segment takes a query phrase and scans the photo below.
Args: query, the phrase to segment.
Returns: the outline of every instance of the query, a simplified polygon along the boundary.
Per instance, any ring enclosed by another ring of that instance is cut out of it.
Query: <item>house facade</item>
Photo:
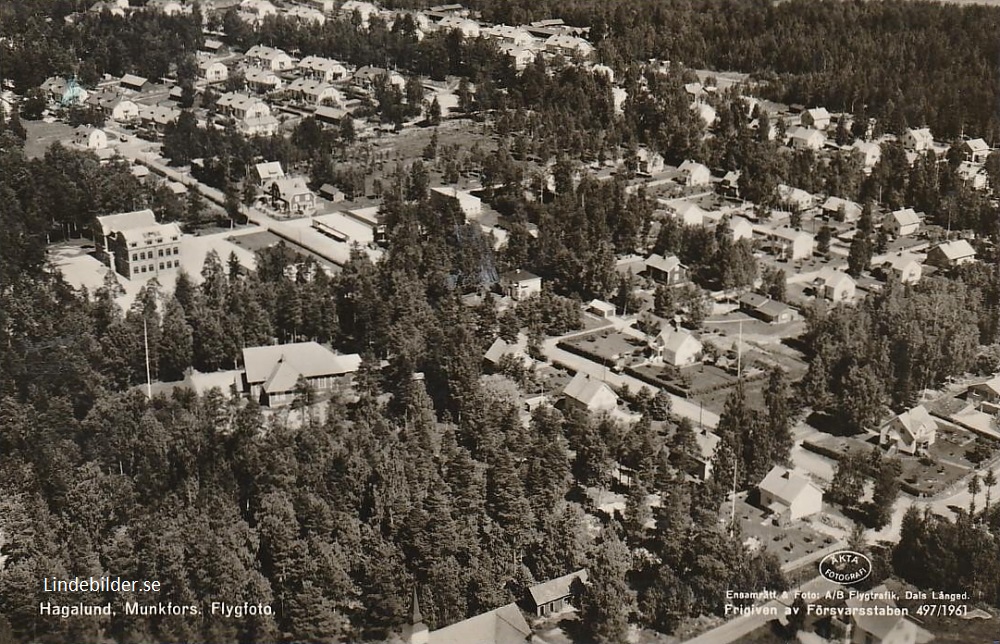
[[[618,404],[618,397],[610,387],[602,381],[594,379],[582,372],[578,372],[564,390],[565,406],[567,410],[574,409],[587,412],[610,411],[615,409]]]
[[[300,177],[284,177],[272,181],[266,189],[266,194],[271,197],[273,203],[283,212],[289,215],[305,215],[314,212],[316,208],[316,196],[308,187],[304,178]]]
[[[569,607],[571,602],[580,595],[587,582],[588,574],[587,569],[581,569],[571,573],[530,587],[528,591],[528,598],[537,617],[546,617],[552,614],[561,612]]]
[[[936,440],[937,423],[923,405],[919,405],[896,416],[881,427],[880,434],[880,445],[888,449],[912,455],[926,453],[928,449]]]
[[[683,283],[687,281],[687,269],[675,255],[669,255],[665,257],[654,253],[645,260],[645,269],[648,276],[655,281],[670,286]]]
[[[146,209],[132,212],[98,217],[95,222],[94,233],[98,254],[108,266],[127,279],[147,279],[179,268],[181,259],[181,232],[177,223],[157,224],[153,210]]]
[[[951,268],[975,261],[976,255],[975,250],[967,240],[961,239],[943,243],[929,250],[927,254],[927,264],[941,268]]]
[[[330,391],[360,368],[361,359],[358,354],[339,355],[316,342],[301,342],[287,344],[244,348],[242,353],[244,369],[240,376],[243,393],[263,406],[272,407],[282,406],[291,403],[297,394],[297,387],[301,378],[318,393]]]
[[[911,208],[904,208],[891,213],[884,223],[883,226],[896,237],[909,236],[915,234],[919,229],[921,222],[921,216]]]
[[[676,367],[690,366],[698,362],[703,350],[702,343],[692,334],[682,329],[676,328],[672,325],[668,325],[653,339],[653,348],[656,354],[667,364]]]
[[[845,272],[836,269],[828,268],[821,271],[816,281],[816,294],[834,303],[849,302],[855,298],[857,286],[855,280]]]
[[[506,295],[517,301],[521,301],[541,292],[542,288],[542,278],[530,272],[521,270],[509,272],[501,276],[501,287]]]

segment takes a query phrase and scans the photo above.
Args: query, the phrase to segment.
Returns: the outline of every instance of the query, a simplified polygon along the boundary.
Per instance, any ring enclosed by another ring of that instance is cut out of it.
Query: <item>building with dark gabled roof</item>
[[[568,574],[530,587],[528,591],[528,598],[538,617],[544,617],[554,613],[561,612],[569,606],[569,601],[579,596],[587,581],[588,573],[586,569],[581,569]]]

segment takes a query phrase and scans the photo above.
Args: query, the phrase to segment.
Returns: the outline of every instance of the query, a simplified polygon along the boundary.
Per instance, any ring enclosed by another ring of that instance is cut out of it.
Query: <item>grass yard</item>
[[[73,127],[61,122],[47,123],[43,121],[30,121],[22,118],[22,123],[26,131],[25,154],[28,159],[41,157],[52,143],[59,141],[69,141],[73,134]]]
[[[835,541],[832,537],[818,533],[806,523],[797,523],[785,526],[775,526],[767,516],[765,511],[752,505],[744,499],[737,499],[736,517],[743,539],[755,539],[761,547],[775,554],[784,565],[830,545]],[[729,521],[732,505],[728,502],[723,505],[722,518]]]
[[[643,343],[637,339],[615,331],[604,331],[599,333],[575,337],[562,342],[566,347],[570,347],[586,354],[595,356],[607,363],[614,363],[629,355],[642,351],[644,347]]]

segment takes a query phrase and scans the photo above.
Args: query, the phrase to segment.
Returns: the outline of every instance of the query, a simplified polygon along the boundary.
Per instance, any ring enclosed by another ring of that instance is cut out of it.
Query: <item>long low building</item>
[[[244,371],[242,375],[242,391],[263,406],[274,407],[291,403],[296,396],[300,377],[318,393],[329,391],[343,378],[355,373],[360,367],[361,357],[357,354],[338,355],[317,342],[301,342],[277,345],[243,348]]]

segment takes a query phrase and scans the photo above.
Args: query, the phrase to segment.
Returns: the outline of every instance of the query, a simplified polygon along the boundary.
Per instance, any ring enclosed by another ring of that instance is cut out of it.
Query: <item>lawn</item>
[[[834,542],[832,537],[818,533],[806,523],[799,523],[783,526],[774,526],[769,518],[765,518],[766,511],[752,505],[743,499],[737,499],[736,517],[743,540],[754,539],[764,548],[777,556],[783,565],[828,546]],[[722,518],[728,522],[732,506],[728,501],[723,506]]]
[[[601,362],[607,364],[613,364],[631,355],[642,351],[644,347],[643,343],[637,339],[615,331],[605,331],[597,333],[575,337],[559,343],[566,349],[575,353],[596,357]]]

